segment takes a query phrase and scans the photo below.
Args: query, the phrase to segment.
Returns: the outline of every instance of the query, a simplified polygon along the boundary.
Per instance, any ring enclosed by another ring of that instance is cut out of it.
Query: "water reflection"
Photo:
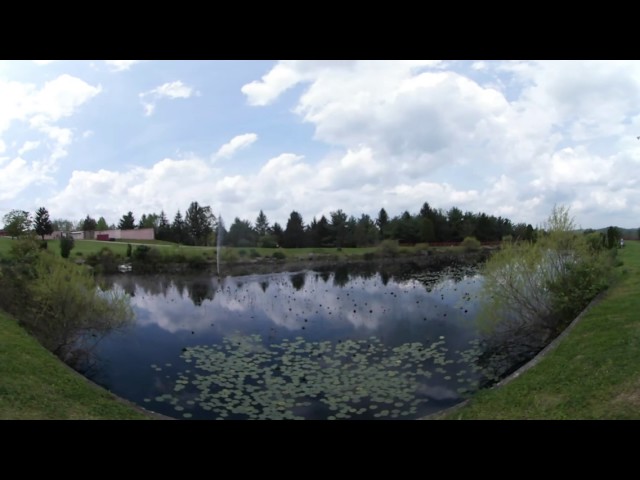
[[[290,275],[290,278],[292,285],[297,291],[301,290],[304,287],[306,274],[302,272],[299,273]]]
[[[137,323],[130,333],[106,339],[99,352],[104,367],[97,381],[121,396],[170,416],[180,407],[195,418],[218,418],[218,414],[226,412],[230,418],[244,418],[256,409],[256,418],[280,418],[265,401],[269,394],[264,383],[268,378],[278,395],[285,395],[291,381],[301,389],[285,403],[305,418],[329,418],[332,405],[341,405],[352,418],[380,418],[374,411],[361,412],[368,395],[393,402],[390,407],[380,400],[380,411],[390,410],[383,418],[395,418],[393,403],[406,404],[407,409],[395,415],[413,418],[436,411],[459,401],[468,381],[478,378],[467,366],[463,354],[478,337],[474,321],[481,278],[473,271],[416,272],[414,268],[396,266],[391,271],[357,270],[344,267],[331,271],[283,273],[237,277],[136,276],[126,275],[109,278],[110,283],[135,293],[131,300]],[[394,389],[379,391],[386,378],[395,378],[405,397],[411,392],[421,401],[411,403],[391,396]],[[317,385],[327,388],[335,383],[341,393],[347,388],[363,388],[353,405],[335,392],[319,391]],[[316,387],[304,386],[303,378],[314,378]],[[224,410],[223,400],[238,412]],[[224,386],[239,381],[234,391]],[[242,403],[247,399],[256,405]]]

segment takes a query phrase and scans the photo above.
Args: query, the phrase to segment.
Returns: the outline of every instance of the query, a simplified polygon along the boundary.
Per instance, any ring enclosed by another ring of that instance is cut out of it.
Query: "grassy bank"
[[[618,254],[624,265],[617,268],[617,281],[600,302],[587,312],[575,327],[541,362],[511,382],[499,388],[480,392],[465,406],[441,417],[448,419],[640,419],[640,315],[640,241],[629,241]]]
[[[0,401],[0,419],[144,419],[149,417],[117,399],[114,395],[90,383],[67,367],[28,334],[12,319],[0,311]]]
[[[91,254],[97,254],[105,247],[109,248],[114,254],[125,256],[128,242],[135,249],[139,244],[144,244],[156,249],[162,255],[172,255],[179,253],[188,258],[196,256],[213,259],[216,251],[215,247],[186,246],[169,242],[157,241],[136,241],[120,240],[115,242],[91,240],[76,240],[70,258],[81,258]],[[336,248],[268,248],[246,247],[223,247],[223,251],[233,251],[238,259],[249,258],[257,253],[258,257],[272,257],[275,252],[282,253],[286,259],[308,258],[310,256],[330,256],[345,259],[362,257],[366,254],[378,252],[378,247]],[[430,247],[426,244],[418,244],[414,246],[404,246],[399,248],[399,255],[414,255],[426,250],[442,252],[460,252],[464,251],[463,247]],[[13,240],[7,237],[0,237],[0,256],[5,256],[9,253]],[[59,253],[60,249],[59,240],[48,240],[48,250]]]

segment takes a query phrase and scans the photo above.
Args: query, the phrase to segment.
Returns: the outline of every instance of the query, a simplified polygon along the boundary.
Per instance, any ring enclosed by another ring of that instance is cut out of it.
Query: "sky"
[[[165,211],[170,221],[193,201],[208,206],[230,226],[236,216],[254,222],[261,208],[269,220],[285,226],[292,209],[299,212],[306,223],[339,208],[357,218],[364,212],[375,218],[383,206],[390,216],[417,212],[425,201],[435,208],[482,212],[540,226],[556,204],[569,207],[579,228],[599,228],[613,225],[625,228],[640,227],[640,61],[410,61],[406,60],[362,61],[245,61],[27,60],[0,62],[0,218],[13,209],[32,211],[46,206],[52,219],[80,220],[88,215],[115,223],[130,210],[138,220],[143,213]]]

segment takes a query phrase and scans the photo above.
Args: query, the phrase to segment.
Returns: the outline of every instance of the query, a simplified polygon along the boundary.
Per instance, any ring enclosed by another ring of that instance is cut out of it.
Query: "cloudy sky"
[[[78,220],[88,215],[115,223],[130,209],[135,216],[164,209],[170,219],[194,200],[221,213],[228,226],[236,216],[254,221],[260,209],[284,226],[291,210],[298,210],[306,221],[339,208],[356,216],[366,212],[374,217],[382,206],[392,217],[406,210],[415,213],[425,201],[437,208],[482,211],[538,226],[556,203],[569,206],[579,226],[596,228],[612,225],[635,229],[640,222],[640,61],[149,61],[115,60],[107,61],[0,61],[0,217],[12,209],[34,210],[45,205],[53,218]]]

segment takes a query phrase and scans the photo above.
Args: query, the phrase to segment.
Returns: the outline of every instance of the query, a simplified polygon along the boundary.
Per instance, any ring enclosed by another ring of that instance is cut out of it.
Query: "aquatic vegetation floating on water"
[[[452,379],[451,374],[444,367],[450,364],[472,362],[477,356],[469,352],[456,352],[457,360],[448,359],[443,337],[430,344],[418,342],[407,343],[391,348],[385,347],[377,337],[358,340],[349,339],[336,343],[328,341],[307,341],[303,338],[285,339],[279,344],[265,344],[259,334],[247,335],[226,336],[221,344],[196,346],[183,349],[181,358],[195,369],[177,373],[172,393],[156,396],[155,401],[172,405],[185,418],[189,418],[199,409],[208,412],[215,412],[216,418],[277,419],[302,419],[311,417],[333,419],[366,418],[414,418],[429,399],[428,391],[431,377],[437,375],[452,383],[451,390],[461,394],[477,387],[478,375],[471,364],[468,376]]]

